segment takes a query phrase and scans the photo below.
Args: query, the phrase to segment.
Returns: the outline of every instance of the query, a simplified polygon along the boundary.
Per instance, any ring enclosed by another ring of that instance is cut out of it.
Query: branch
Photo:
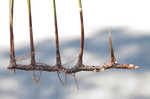
[[[112,63],[107,63],[101,66],[86,65],[82,66],[79,67],[79,66],[74,67],[70,68],[66,68],[62,66],[61,68],[55,65],[53,66],[45,64],[36,64],[34,65],[36,66],[32,67],[29,65],[25,65],[17,64],[16,66],[12,67],[11,66],[7,68],[10,69],[15,69],[29,71],[34,71],[32,70],[40,71],[55,72],[64,72],[69,74],[71,73],[75,73],[83,71],[94,71],[99,72],[110,69],[114,68],[117,69],[136,69],[139,67],[132,64],[121,64],[117,63],[111,64]]]
[[[56,7],[55,0],[53,0],[54,14],[55,33],[56,51],[56,64],[52,66],[53,65],[50,65],[42,63],[37,63],[35,57],[34,41],[33,38],[32,24],[31,7],[30,0],[27,0],[28,8],[29,21],[30,35],[30,47],[31,53],[30,51],[31,63],[28,65],[18,64],[16,63],[14,46],[14,42],[13,25],[13,6],[14,0],[10,0],[10,64],[8,68],[6,69],[14,70],[14,73],[16,69],[19,70],[29,71],[33,71],[33,76],[35,81],[37,82],[40,80],[40,76],[42,72],[42,71],[51,72],[57,72],[59,79],[63,85],[65,85],[67,77],[66,73],[67,74],[74,74],[73,76],[75,77],[75,74],[75,73],[83,71],[88,71],[99,72],[110,69],[114,68],[119,69],[136,69],[139,67],[132,64],[123,64],[117,63],[114,53],[112,42],[111,34],[109,33],[110,52],[110,63],[105,63],[105,64],[100,66],[88,65],[83,64],[83,60],[84,42],[84,27],[82,5],[81,0],[79,0],[80,16],[81,30],[80,47],[80,51],[79,51],[77,64],[71,68],[67,68],[62,65],[61,62],[61,58],[59,48],[59,42],[58,31],[57,20]],[[60,72],[64,72],[65,73],[65,75],[64,82],[62,79],[60,75]],[[36,76],[35,71],[40,71],[40,73],[38,79],[36,79]],[[77,84],[76,78],[75,79],[74,77],[76,84]]]

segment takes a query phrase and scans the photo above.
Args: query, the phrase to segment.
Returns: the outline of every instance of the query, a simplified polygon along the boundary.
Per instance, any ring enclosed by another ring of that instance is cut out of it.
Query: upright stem
[[[56,6],[55,0],[53,0],[53,4],[54,14],[54,18],[55,30],[55,34],[56,48],[56,67],[57,65],[60,69],[62,67],[61,64],[61,58],[59,48],[59,41],[58,32],[57,19]],[[57,71],[57,75],[62,85],[65,85],[65,80],[63,83],[62,77],[61,79],[60,73],[61,72]]]
[[[10,8],[10,62],[12,65],[13,66],[17,65],[16,64],[15,56],[14,45],[14,40],[13,27],[13,12],[14,4],[14,0],[10,0],[9,2]]]
[[[81,36],[80,40],[81,38],[80,45],[80,50],[78,58],[78,65],[80,66],[84,66],[82,65],[83,61],[83,57],[84,43],[84,28],[83,17],[82,4],[81,0],[79,0],[80,16],[81,30]]]
[[[55,26],[55,33],[56,47],[56,64],[57,66],[61,66],[61,58],[59,48],[59,41],[58,32],[57,19],[56,9],[56,5],[55,0],[53,0],[54,14],[54,20],[55,24],[54,22]]]
[[[32,22],[31,9],[31,5],[30,0],[27,0],[28,6],[29,22],[30,34],[30,43],[31,57],[31,65],[34,66],[35,64],[35,51],[34,46],[33,35],[32,26]]]
[[[111,63],[115,63],[116,61],[114,54],[114,52],[112,44],[111,32],[109,32],[109,37],[110,47],[111,59]]]

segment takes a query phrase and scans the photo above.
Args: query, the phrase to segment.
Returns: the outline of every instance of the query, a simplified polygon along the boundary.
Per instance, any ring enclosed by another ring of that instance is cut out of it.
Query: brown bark
[[[57,66],[52,66],[45,64],[34,64],[37,66],[33,67],[29,66],[31,65],[24,65],[18,64],[14,67],[8,67],[8,69],[15,69],[29,71],[34,71],[32,70],[41,71],[54,72],[58,71],[60,72],[71,73],[75,73],[83,71],[90,71],[99,72],[109,69],[113,68],[120,69],[136,69],[139,67],[132,64],[118,64],[120,63],[113,64],[107,63],[109,64],[105,64],[101,66],[96,66],[90,65],[92,66],[86,65],[84,67],[82,66],[79,67],[79,66],[71,68],[66,68],[62,66],[62,68],[60,68]]]

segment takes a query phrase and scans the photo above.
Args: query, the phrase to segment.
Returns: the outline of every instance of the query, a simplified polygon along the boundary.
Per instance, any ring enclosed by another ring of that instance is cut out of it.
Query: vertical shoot
[[[55,0],[53,0],[53,4],[54,14],[54,18],[55,30],[55,34],[56,48],[56,65],[60,67],[61,65],[61,58],[59,48],[59,41],[58,32],[57,19],[56,9],[56,5]]]
[[[81,0],[77,1],[79,2],[80,16],[81,32],[80,45],[80,50],[78,58],[78,62],[77,65],[79,66],[83,66],[83,57],[84,43],[84,28],[83,15],[82,4]]]
[[[35,64],[35,54],[34,43],[33,36],[32,25],[32,21],[31,8],[31,1],[29,0],[27,0],[28,8],[29,22],[30,36],[30,43],[31,57],[31,65],[34,66]]]
[[[16,65],[15,54],[14,43],[14,39],[13,26],[13,12],[14,8],[13,10],[14,6],[14,0],[10,0],[9,3],[10,9],[9,7],[10,13],[10,62],[12,66],[15,66]]]

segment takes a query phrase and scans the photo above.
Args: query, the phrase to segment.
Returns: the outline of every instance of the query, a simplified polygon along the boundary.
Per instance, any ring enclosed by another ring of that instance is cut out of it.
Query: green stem
[[[53,0],[53,4],[54,12],[54,16],[56,16],[56,5],[55,0]]]
[[[81,0],[79,0],[79,7],[82,8],[82,4]]]

